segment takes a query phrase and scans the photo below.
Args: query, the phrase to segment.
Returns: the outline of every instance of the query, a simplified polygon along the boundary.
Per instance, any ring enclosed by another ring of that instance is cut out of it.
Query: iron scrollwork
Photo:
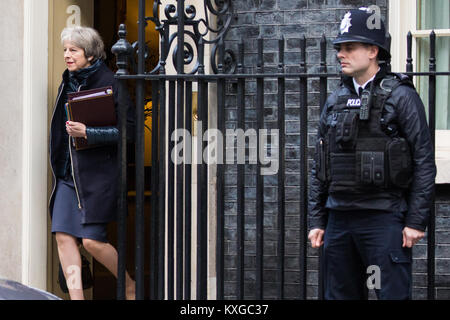
[[[190,4],[185,5],[183,16],[183,22],[185,39],[184,44],[184,67],[195,63],[191,70],[185,73],[194,74],[198,71],[200,63],[198,58],[198,47],[201,38],[203,43],[212,45],[211,52],[210,61],[213,73],[218,73],[218,68],[216,60],[219,45],[226,35],[234,15],[232,8],[232,0],[204,0],[203,7],[205,18],[197,18],[197,9],[194,5]],[[147,74],[154,74],[159,73],[161,66],[165,64],[173,45],[172,58],[173,64],[177,69],[176,59],[178,48],[178,43],[172,44],[177,37],[177,31],[170,34],[169,26],[178,26],[179,22],[179,14],[177,11],[177,6],[173,4],[167,4],[160,15],[161,0],[155,0],[153,6],[153,16],[145,18],[145,24],[149,21],[155,25],[155,30],[159,32],[161,40],[161,52],[159,61],[156,67]],[[224,53],[222,64],[224,73],[234,73],[236,68],[236,61],[235,56],[232,51],[227,49]],[[215,16],[217,21],[217,27],[213,27],[211,19],[209,17],[209,13]],[[136,42],[133,46],[136,52],[138,46]],[[146,59],[148,53],[146,48]],[[215,37],[211,36],[214,33]]]

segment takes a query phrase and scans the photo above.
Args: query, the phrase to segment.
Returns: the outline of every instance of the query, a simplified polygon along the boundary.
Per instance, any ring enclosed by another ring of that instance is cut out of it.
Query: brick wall
[[[264,64],[265,72],[276,72],[278,65],[278,39],[284,36],[286,73],[299,71],[299,49],[300,39],[304,34],[307,39],[307,70],[311,73],[318,72],[320,60],[320,41],[323,34],[327,37],[327,59],[329,72],[338,72],[337,61],[334,50],[330,42],[337,34],[341,18],[348,9],[375,4],[381,7],[383,20],[387,20],[387,0],[372,1],[358,0],[244,0],[232,2],[237,14],[226,39],[226,46],[237,53],[237,46],[242,36],[245,46],[244,71],[250,73],[255,72],[257,53],[256,39],[261,36],[264,40]],[[285,257],[285,299],[296,299],[299,295],[299,209],[300,179],[299,94],[298,81],[286,80],[286,184]],[[276,299],[278,278],[277,273],[277,176],[265,176],[264,185],[265,216],[264,221],[264,299]],[[225,245],[225,299],[236,299],[237,235],[237,210],[236,165],[227,165],[225,173],[226,178]],[[441,188],[436,203],[437,213],[436,282],[438,298],[449,298],[450,250],[449,242],[450,212],[450,198],[446,188]],[[256,221],[255,213],[256,187],[256,166],[246,164],[245,241],[245,298],[254,299],[256,256]],[[310,160],[313,153],[317,123],[319,118],[319,79],[309,79],[308,84],[308,149]],[[414,287],[413,294],[415,299],[426,299],[426,242],[422,241],[414,251]],[[266,81],[264,87],[265,110],[264,114],[265,128],[277,128],[277,84],[275,79]],[[308,247],[307,295],[309,299],[317,298],[318,262],[318,250]],[[256,83],[249,81],[246,85],[246,128],[256,127]],[[226,116],[226,128],[236,128],[237,113],[236,100],[236,87],[230,84],[227,89]],[[328,89],[330,93],[338,84],[338,79],[328,79]]]
[[[436,225],[435,240],[436,244],[435,251],[435,277],[436,299],[450,299],[450,185],[436,185],[436,198],[435,202],[436,214]],[[427,299],[427,242],[425,237],[413,250],[413,299]]]

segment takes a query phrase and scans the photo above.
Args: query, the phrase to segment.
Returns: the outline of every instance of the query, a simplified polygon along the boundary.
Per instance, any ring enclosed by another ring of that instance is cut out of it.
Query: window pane
[[[436,129],[442,129],[446,130],[450,129],[450,84],[448,76],[436,76]],[[436,37],[436,71],[446,71],[450,70],[450,37]],[[423,71],[425,72],[429,70],[429,38],[417,38],[418,58],[418,71]],[[428,77],[424,76],[418,77],[418,90],[428,114]]]
[[[417,16],[418,20],[417,22],[418,30],[437,29],[446,29],[450,28],[450,0],[417,0],[418,15]]]

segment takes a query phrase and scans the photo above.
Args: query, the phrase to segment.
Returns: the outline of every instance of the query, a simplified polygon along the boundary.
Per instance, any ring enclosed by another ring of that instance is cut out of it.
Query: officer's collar
[[[352,77],[353,83],[353,84],[355,91],[356,92],[358,93],[359,92],[359,88],[362,87],[364,89],[366,88],[367,84],[374,80],[376,75],[381,69],[380,66],[376,74],[373,75],[373,76],[362,85],[358,84],[354,77],[353,79]]]
[[[350,90],[351,92],[356,93],[355,88],[352,77],[342,74],[341,79],[342,84]],[[376,85],[385,77],[387,73],[386,70],[386,66],[382,63],[379,70],[375,76],[376,77],[372,80],[374,81],[374,85]]]

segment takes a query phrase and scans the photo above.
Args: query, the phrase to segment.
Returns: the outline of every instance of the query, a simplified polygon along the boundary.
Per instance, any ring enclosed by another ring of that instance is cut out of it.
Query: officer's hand
[[[319,248],[323,243],[323,236],[325,231],[322,229],[312,229],[309,233],[308,238],[311,242],[312,248]]]
[[[403,245],[401,246],[410,248],[412,247],[424,237],[425,233],[419,230],[413,229],[414,228],[405,227],[403,230]]]

